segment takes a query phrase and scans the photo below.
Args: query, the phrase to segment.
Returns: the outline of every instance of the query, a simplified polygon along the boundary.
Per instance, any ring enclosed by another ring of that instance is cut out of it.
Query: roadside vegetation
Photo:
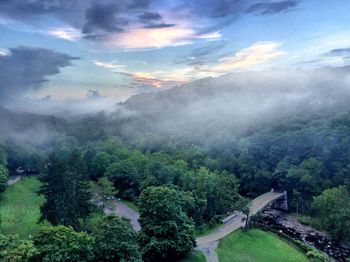
[[[182,260],[180,261],[183,262],[206,262],[206,258],[205,258],[204,254],[198,251],[194,251],[188,255]]]

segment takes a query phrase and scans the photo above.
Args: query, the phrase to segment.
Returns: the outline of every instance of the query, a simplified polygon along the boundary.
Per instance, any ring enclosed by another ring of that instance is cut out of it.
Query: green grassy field
[[[307,262],[309,261],[306,256],[293,245],[271,233],[256,229],[252,229],[247,232],[238,231],[221,240],[216,251],[220,262],[271,262],[275,261],[292,262]]]
[[[40,205],[44,202],[44,198],[36,194],[40,186],[40,182],[34,177],[23,177],[20,181],[13,185],[9,186],[3,194],[0,204],[0,208],[1,222],[0,229],[3,234],[18,234],[22,238],[27,238],[32,235],[40,229],[49,223],[40,224],[36,224],[40,216]]]
[[[204,254],[198,251],[195,251],[193,252],[185,258],[182,260],[180,261],[183,262],[206,262],[206,260]]]

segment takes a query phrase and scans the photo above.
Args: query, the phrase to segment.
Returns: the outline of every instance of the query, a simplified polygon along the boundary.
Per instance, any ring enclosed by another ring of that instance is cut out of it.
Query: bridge
[[[224,224],[218,229],[207,236],[199,237],[196,240],[197,245],[196,249],[204,253],[208,262],[218,262],[218,258],[215,252],[215,250],[217,247],[219,240],[225,237],[234,231],[243,227],[245,223],[244,221],[246,217],[242,212],[236,212],[223,220]],[[285,192],[282,193],[271,190],[271,191],[260,196],[252,200],[250,206],[250,210],[249,214],[250,216],[254,215],[263,209],[270,204],[274,205],[276,203],[274,207],[282,209],[287,209],[287,193]]]
[[[223,225],[213,232],[208,235],[201,237],[196,238],[197,245],[196,249],[204,253],[208,262],[218,262],[218,258],[215,252],[215,250],[217,247],[219,240],[225,237],[234,231],[243,227],[245,223],[244,221],[246,217],[243,213],[239,212],[235,212],[223,220]],[[259,196],[251,201],[250,206],[250,210],[249,214],[250,216],[254,215],[266,207],[266,206],[271,205],[275,208],[282,209],[286,210],[288,208],[287,203],[287,193],[276,192],[272,189],[271,191]],[[120,201],[116,200],[113,208],[104,210],[106,213],[113,214],[129,218],[135,231],[139,231],[141,228],[138,222],[139,214],[134,210],[130,208],[124,204]]]

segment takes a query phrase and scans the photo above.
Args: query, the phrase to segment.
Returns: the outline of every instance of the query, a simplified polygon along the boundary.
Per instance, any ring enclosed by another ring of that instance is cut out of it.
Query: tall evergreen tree
[[[39,221],[41,222],[46,219],[55,226],[60,224],[77,228],[80,224],[80,220],[87,217],[91,211],[90,194],[88,190],[89,186],[86,178],[85,165],[79,151],[74,150],[71,154],[68,160],[61,159],[54,154],[50,156],[47,174],[42,177],[43,186],[41,188],[39,192],[46,197],[46,202],[41,207],[41,217]]]

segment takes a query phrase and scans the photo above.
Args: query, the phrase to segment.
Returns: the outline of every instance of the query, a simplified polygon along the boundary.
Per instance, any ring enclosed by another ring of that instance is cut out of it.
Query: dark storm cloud
[[[159,24],[152,24],[144,26],[144,28],[154,29],[157,28],[165,28],[174,27],[175,25],[176,24],[171,24],[161,23]]]
[[[264,1],[254,0],[218,0],[214,1],[210,0],[191,0],[183,4],[184,7],[190,7],[193,14],[198,17],[204,17],[212,19],[213,23],[212,24],[201,29],[199,34],[204,34],[220,30],[223,28],[228,26],[236,21],[240,17],[248,14],[261,15],[271,15],[292,10],[292,8],[297,6],[300,0],[294,0],[274,1],[268,0]]]
[[[24,18],[28,16],[33,16],[38,15],[55,12],[73,7],[72,1],[60,0],[55,1],[47,0],[36,1],[26,0],[0,0],[0,11],[7,14],[11,16],[26,16]]]
[[[298,2],[299,1],[293,0],[285,0],[287,1],[273,2],[260,2],[253,5],[247,9],[247,13],[252,13],[262,15],[269,15],[283,12],[288,11],[293,8],[297,6]]]
[[[121,32],[125,30],[122,28],[128,24],[128,20],[117,17],[120,10],[117,4],[100,4],[95,3],[86,12],[86,23],[83,28],[82,32],[85,34],[90,34],[95,32],[101,30],[105,32]]]
[[[201,16],[204,16],[216,18],[231,16],[240,14],[242,11],[245,4],[243,0],[218,0],[214,1],[210,0],[193,0],[184,3],[184,6],[188,5],[189,6],[190,6],[194,13]]]
[[[5,56],[0,56],[0,95],[1,93],[0,101],[9,97],[21,96],[27,90],[40,88],[41,84],[46,81],[48,76],[59,74],[61,68],[71,65],[71,61],[79,58],[74,57],[48,49],[40,48],[19,47],[10,49],[10,54]]]
[[[92,0],[33,0],[0,0],[0,14],[21,21],[33,21],[45,15],[57,18],[70,25],[82,30],[89,38],[96,39],[90,36],[99,35],[101,31],[105,33],[112,32],[120,32],[125,30],[125,26],[129,24],[129,20],[135,11],[139,16],[142,12],[146,13],[151,1],[149,0],[117,0],[119,1],[109,0],[98,1]]]
[[[101,36],[107,33],[117,33],[125,31],[125,27],[129,24],[131,17],[132,12],[138,12],[142,10],[147,9],[150,3],[149,0],[125,0],[121,1],[110,1],[97,3],[93,3],[91,7],[86,10],[85,18],[86,20],[84,25],[82,31],[88,38],[93,39],[95,35]],[[140,18],[147,19],[149,20],[154,13],[144,12]]]
[[[144,12],[143,14],[139,16],[139,20],[144,23],[158,21],[162,19],[162,16],[159,14],[155,12]]]
[[[25,22],[34,22],[45,16],[58,19],[80,31],[84,34],[85,38],[94,41],[104,41],[109,35],[131,30],[136,27],[140,27],[152,29],[171,27],[176,25],[163,20],[163,14],[153,7],[159,6],[163,10],[173,13],[176,22],[177,15],[181,22],[181,10],[190,10],[191,16],[184,18],[192,20],[196,26],[196,32],[198,36],[218,31],[227,26],[233,23],[240,17],[247,14],[260,15],[269,15],[290,10],[297,5],[299,0],[264,0],[182,0],[175,1],[176,5],[170,8],[169,1],[161,0],[73,0],[0,0],[0,16],[5,16]],[[211,22],[201,25],[202,19],[209,20]]]
[[[175,24],[170,24],[162,22],[162,17],[159,13],[153,12],[144,12],[143,14],[138,17],[140,22],[144,24],[144,28],[154,29],[159,28],[166,28],[175,26]]]
[[[326,55],[333,56],[349,56],[350,54],[350,48],[341,48],[337,49],[334,49],[328,52]]]

